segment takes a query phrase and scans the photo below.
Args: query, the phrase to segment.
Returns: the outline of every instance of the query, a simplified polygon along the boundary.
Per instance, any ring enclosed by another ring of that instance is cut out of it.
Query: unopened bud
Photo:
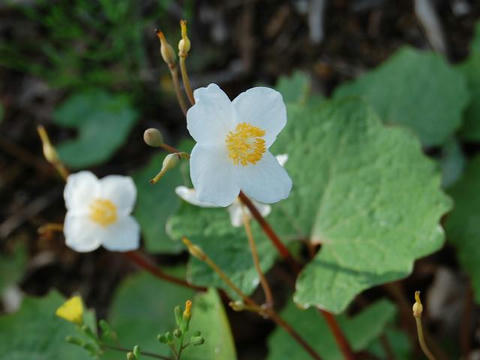
[[[152,179],[151,178],[150,183],[154,184],[158,182],[168,171],[176,166],[181,159],[186,159],[190,158],[188,153],[185,153],[181,152],[183,153],[178,153],[168,154],[165,158],[163,162],[161,171]]]
[[[184,237],[185,238],[182,238],[183,243],[186,245],[190,254],[199,259],[203,261],[206,259],[206,256],[204,252],[197,246],[192,243],[191,242],[188,238]]]
[[[185,332],[188,331],[191,318],[191,312],[192,302],[191,300],[187,300],[185,304],[185,309],[183,313],[183,329]]]
[[[133,354],[135,357],[135,359],[140,360],[141,353],[140,348],[138,345],[135,345],[133,348]]]
[[[240,301],[231,301],[230,300],[229,305],[232,309],[233,310],[238,312],[241,311],[245,310],[245,308],[244,304]]]
[[[77,345],[80,346],[84,346],[85,343],[84,340],[80,339],[76,337],[70,336],[66,336],[65,341],[71,344]]]
[[[164,140],[162,134],[158,129],[154,128],[150,128],[146,130],[145,131],[143,135],[144,142],[148,145],[152,147],[159,147],[163,145],[164,144]]]
[[[44,156],[47,161],[53,164],[58,163],[59,161],[58,155],[55,149],[51,143],[47,133],[44,127],[42,126],[38,126],[37,129],[39,135],[42,142],[42,147]]]
[[[194,336],[190,338],[190,343],[195,346],[201,345],[205,343],[205,339],[201,336]]]
[[[165,334],[160,334],[157,336],[157,340],[162,343],[166,344],[168,342],[167,338]]]
[[[187,23],[184,19],[180,21],[181,28],[181,32],[182,38],[179,42],[178,46],[179,52],[179,56],[185,57],[187,56],[189,51],[190,51],[191,45],[190,41],[187,35]]]
[[[162,57],[164,61],[167,65],[171,66],[175,65],[176,59],[175,53],[172,47],[167,41],[162,31],[157,30],[156,34],[160,41],[160,52]]]
[[[182,335],[182,331],[180,329],[176,329],[173,331],[173,335],[178,338],[180,338]]]
[[[423,306],[420,299],[420,291],[416,291],[415,294],[415,302],[412,308],[413,312],[413,316],[419,318],[421,317],[423,310]]]
[[[136,360],[136,358],[134,354],[132,353],[134,352],[128,352],[126,355],[126,359],[129,360]]]

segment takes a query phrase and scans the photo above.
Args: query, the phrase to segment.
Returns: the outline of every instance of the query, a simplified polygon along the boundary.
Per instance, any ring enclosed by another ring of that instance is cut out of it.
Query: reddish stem
[[[300,273],[300,266],[295,260],[288,249],[281,241],[268,222],[264,218],[257,209],[249,198],[242,192],[240,192],[239,197],[242,202],[249,210],[252,215],[260,225],[265,233],[269,238],[272,242],[283,259],[284,258],[288,262],[296,274]]]
[[[151,261],[138,251],[130,251],[125,253],[125,256],[131,261],[143,269],[147,271],[156,277],[169,282],[198,291],[205,291],[208,290],[204,287],[198,286],[191,284],[184,280],[168,274],[164,272],[158,267],[151,262]]]
[[[338,324],[334,316],[330,313],[324,310],[318,309],[323,316],[327,323],[336,340],[338,346],[339,346],[342,353],[347,360],[351,360],[355,359],[354,353],[349,343]]]

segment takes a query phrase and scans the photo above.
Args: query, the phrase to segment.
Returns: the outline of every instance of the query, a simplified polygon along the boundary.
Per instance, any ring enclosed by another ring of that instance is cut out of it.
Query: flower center
[[[237,125],[234,131],[229,132],[226,138],[226,143],[228,151],[228,155],[232,160],[235,165],[240,164],[244,166],[257,163],[262,157],[266,150],[265,141],[262,137],[265,135],[265,130],[256,127],[244,122]]]
[[[117,209],[115,204],[109,200],[105,199],[98,198],[93,201],[89,206],[90,210],[89,216],[91,220],[99,224],[104,227],[113,224],[117,219]]]

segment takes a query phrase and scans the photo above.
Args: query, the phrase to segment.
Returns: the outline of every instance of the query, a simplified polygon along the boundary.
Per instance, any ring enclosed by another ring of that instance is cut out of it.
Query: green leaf
[[[471,277],[476,302],[480,303],[480,263],[478,260],[480,256],[480,199],[478,195],[480,188],[480,156],[476,156],[468,165],[463,177],[451,188],[449,192],[453,198],[455,203],[454,209],[448,217],[446,224],[447,235],[450,242],[456,246],[459,260],[462,266]]]
[[[458,70],[462,72],[467,80],[468,88],[471,94],[471,101],[465,113],[465,119],[461,131],[461,136],[468,141],[480,141],[480,44],[480,21],[475,28],[475,34],[471,44],[471,53],[467,60],[458,67]]]
[[[461,145],[456,139],[452,138],[446,142],[442,149],[442,156],[440,160],[440,164],[442,172],[442,184],[445,189],[451,186],[461,177],[465,167],[466,160],[462,150]]]
[[[307,73],[300,71],[296,71],[289,76],[282,76],[279,78],[275,87],[283,96],[283,100],[287,103],[302,103],[306,101],[309,95],[311,88],[311,81],[310,77]]]
[[[469,95],[465,80],[461,73],[448,66],[441,56],[431,52],[423,52],[408,48],[403,48],[396,53],[387,61],[379,67],[356,80],[340,87],[335,92],[335,98],[347,96],[361,96],[371,104],[386,123],[400,124],[410,128],[418,134],[423,144],[427,146],[441,145],[460,126],[463,112],[469,102]]]
[[[234,228],[231,224],[230,218],[226,208],[202,208],[184,203],[177,214],[171,217],[167,224],[167,228],[173,239],[180,241],[184,235],[202,249],[230,278],[243,292],[250,294],[259,285],[259,279],[254,267],[250,250],[244,227]],[[224,289],[234,298],[238,298],[210,267],[194,257],[190,257],[188,268],[188,278],[193,283],[209,287],[220,287]],[[275,259],[276,253],[269,241],[263,234],[256,223],[252,222],[252,232],[256,243],[262,270],[266,271],[272,266]]]
[[[99,164],[108,160],[119,147],[125,142],[130,131],[137,119],[137,114],[126,95],[113,95],[98,89],[94,89],[76,94],[67,99],[54,113],[54,122],[59,125],[74,128],[78,130],[77,138],[65,141],[58,145],[59,156],[67,165],[73,168],[82,168]]]
[[[168,347],[158,342],[156,338],[159,333],[173,330],[176,326],[174,315],[174,307],[178,305],[184,306],[186,300],[192,298],[194,294],[192,290],[160,280],[147,273],[140,273],[128,277],[115,292],[110,312],[109,323],[116,332],[121,345],[130,349],[135,345],[139,345],[143,351],[149,351],[164,355],[170,355]],[[119,359],[119,353],[113,351],[105,353],[105,359]],[[185,273],[180,267],[168,272],[181,277]]]
[[[394,355],[396,360],[408,360],[412,359],[412,353],[411,344],[406,333],[403,331],[388,327],[385,331],[385,336],[389,344]],[[388,355],[382,345],[380,340],[376,340],[369,348],[368,351],[375,355],[380,359],[388,359]]]
[[[133,174],[133,178],[137,188],[137,204],[134,214],[140,224],[145,242],[146,251],[153,253],[178,253],[185,249],[181,242],[174,241],[167,236],[165,227],[167,220],[179,207],[180,203],[180,199],[175,193],[175,187],[182,184],[182,176],[180,167],[170,170],[157,184],[153,185],[149,182],[161,169],[165,154],[159,154],[154,156],[146,166]]]
[[[13,251],[13,253],[9,255],[0,255],[0,295],[4,289],[11,285],[16,283],[20,280],[23,275],[26,264],[27,258],[26,250],[24,244],[17,244]]]
[[[375,339],[381,335],[386,325],[394,319],[395,313],[395,306],[386,300],[380,300],[352,318],[343,315],[336,317],[354,351],[360,351],[366,349]],[[291,325],[324,360],[344,359],[324,319],[319,312],[313,309],[305,310],[298,309],[291,301],[280,315]],[[307,360],[312,358],[281,328],[277,328],[268,339],[269,355],[267,359],[276,360]]]
[[[286,128],[280,135],[273,147],[274,153],[285,152],[290,156],[285,166],[293,180],[294,187],[288,199],[279,203],[270,218],[274,228],[286,239],[297,233],[299,238],[310,238],[317,243],[321,243],[322,247],[312,262],[305,267],[297,281],[295,301],[304,307],[315,305],[336,313],[343,311],[352,299],[364,289],[407,276],[412,270],[414,260],[433,252],[442,246],[444,235],[439,223],[440,217],[452,206],[450,200],[440,191],[440,176],[434,163],[423,155],[418,140],[408,132],[399,128],[390,128],[383,125],[375,113],[360,100],[331,101],[319,107],[289,106],[289,120]]]
[[[27,359],[44,360],[84,360],[88,358],[88,353],[80,347],[70,344],[65,341],[65,337],[69,335],[80,337],[74,324],[68,322],[55,316],[55,311],[65,300],[59,293],[52,291],[46,297],[40,298],[28,297],[24,299],[20,310],[16,313],[0,317],[0,353],[10,360],[23,360]],[[95,316],[86,312],[88,318]]]
[[[193,301],[192,314],[192,319],[190,325],[190,334],[200,331],[206,342],[202,345],[188,347],[182,355],[182,359],[187,360],[235,360],[237,357],[234,342],[227,317],[220,298],[214,289],[209,289],[208,293],[196,295]]]

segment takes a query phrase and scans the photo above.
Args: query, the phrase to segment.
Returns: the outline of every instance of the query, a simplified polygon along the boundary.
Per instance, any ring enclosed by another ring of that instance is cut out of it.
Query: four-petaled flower
[[[243,92],[232,101],[228,97],[217,85],[211,83],[208,87],[195,90],[194,95],[196,104],[190,108],[187,114],[187,128],[197,143],[193,149],[190,160],[190,176],[200,202],[207,203],[218,206],[227,206],[233,203],[241,190],[248,196],[262,203],[273,203],[288,197],[292,186],[292,181],[285,170],[268,150],[287,122],[286,109],[281,94],[270,88],[256,87]]]
[[[78,252],[86,252],[95,250],[101,245],[112,251],[129,251],[139,248],[140,229],[137,221],[130,215],[136,200],[136,186],[130,177],[117,175],[109,175],[99,180],[94,174],[88,171],[82,171],[69,176],[64,191],[64,197],[67,210],[64,225],[64,233],[67,246]]]

